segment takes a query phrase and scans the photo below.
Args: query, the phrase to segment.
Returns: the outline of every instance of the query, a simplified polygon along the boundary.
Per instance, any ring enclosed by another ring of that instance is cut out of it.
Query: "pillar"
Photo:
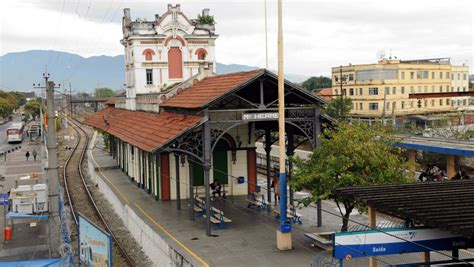
[[[375,208],[369,206],[368,211],[368,223],[369,227],[376,227],[376,212]],[[370,257],[369,260],[369,267],[377,267],[377,262],[375,257]]]
[[[314,145],[313,149],[314,149],[318,148],[321,144],[320,138],[321,132],[320,116],[321,111],[319,106],[314,108],[313,129],[313,141]],[[317,203],[317,227],[322,227],[322,203],[320,199]]]
[[[266,168],[267,188],[267,202],[271,204],[271,167],[270,169],[271,157],[270,153],[271,151],[271,144],[272,146],[271,139],[271,133],[270,129],[265,129],[265,142],[266,162]]]
[[[447,173],[448,179],[451,179],[456,174],[455,157],[454,155],[448,154],[447,156],[446,154],[447,164]]]
[[[203,126],[203,156],[204,162],[203,166],[204,172],[205,199],[206,211],[206,235],[211,237],[211,228],[210,215],[211,217],[210,208],[210,190],[209,186],[210,186],[209,180],[211,164],[211,132],[209,122],[209,115],[208,110],[205,110],[205,117],[206,121]]]
[[[408,152],[408,160],[409,178],[412,179],[414,182],[416,179],[416,155],[417,151],[415,150],[409,149]]]
[[[195,206],[194,199],[194,184],[193,175],[194,177],[192,165],[189,159],[189,155],[188,157],[188,161],[189,175],[189,193],[190,211],[190,220],[194,221],[195,217],[194,216],[194,204]],[[193,160],[195,160],[194,158]]]
[[[423,262],[426,263],[428,264],[425,266],[429,266],[430,260],[431,262],[430,256],[430,252],[428,251],[426,252],[424,252],[423,255]]]
[[[175,153],[175,168],[176,192],[176,198],[177,210],[179,210],[181,209],[180,196],[180,172],[179,159],[179,155]]]

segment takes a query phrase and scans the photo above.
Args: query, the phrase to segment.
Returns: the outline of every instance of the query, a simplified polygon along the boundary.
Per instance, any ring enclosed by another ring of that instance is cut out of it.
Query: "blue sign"
[[[397,228],[395,229],[382,229],[379,231],[375,230],[335,233],[333,241],[333,257],[337,259],[343,259],[361,257],[420,252],[431,251],[426,248],[433,250],[448,250],[474,247],[474,240],[469,240],[457,235],[437,229],[421,228]]]
[[[90,221],[82,215],[78,213],[78,222],[79,220],[78,230],[79,234],[78,247],[80,259],[87,266],[112,267],[112,239],[110,235]]]
[[[9,201],[8,198],[8,193],[1,193],[0,196],[0,206],[8,206]]]

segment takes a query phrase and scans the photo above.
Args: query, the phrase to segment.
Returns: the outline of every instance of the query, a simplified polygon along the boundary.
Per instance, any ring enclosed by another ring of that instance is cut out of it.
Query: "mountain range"
[[[9,53],[0,57],[0,89],[5,90],[31,91],[34,83],[43,82],[43,74],[46,70],[50,75],[50,79],[69,89],[69,83],[72,83],[72,89],[81,92],[91,92],[98,87],[108,87],[115,90],[122,88],[124,81],[124,56],[94,56],[85,58],[79,55],[65,52],[49,50],[32,50],[29,51]],[[259,67],[235,64],[227,64],[217,63],[216,69],[219,74],[257,69]],[[284,77],[293,82],[300,83],[308,78],[308,76],[293,74],[288,74]]]

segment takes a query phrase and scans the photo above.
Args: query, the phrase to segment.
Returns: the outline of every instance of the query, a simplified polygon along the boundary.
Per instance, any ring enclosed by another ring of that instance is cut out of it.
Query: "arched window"
[[[197,59],[200,60],[205,60],[207,53],[207,51],[205,49],[201,48],[200,48],[196,50],[195,54],[197,55]]]
[[[182,51],[178,48],[180,47],[171,47],[168,52],[168,62],[169,78],[172,79],[179,79],[183,77],[183,70],[182,55]]]
[[[145,60],[148,61],[152,61],[152,56],[155,55],[154,51],[151,49],[145,49],[142,54],[145,56]]]

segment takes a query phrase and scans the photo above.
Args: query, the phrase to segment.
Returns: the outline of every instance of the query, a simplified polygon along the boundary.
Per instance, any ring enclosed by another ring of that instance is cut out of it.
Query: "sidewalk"
[[[3,205],[0,209],[2,212],[2,216],[0,216],[0,224],[2,231],[0,245],[0,260],[26,260],[46,258],[50,258],[51,254],[49,246],[49,242],[48,219],[35,220],[36,226],[32,226],[28,223],[19,223],[15,222],[12,238],[8,243],[4,242],[3,230],[5,226],[4,217],[4,212],[8,213]],[[0,182],[4,187],[5,192],[10,191],[15,185],[15,178],[24,175],[29,175],[32,173],[37,173],[39,177],[39,183],[44,183],[44,165],[46,160],[44,156],[44,146],[38,142],[31,142],[25,138],[21,144],[9,145],[7,147],[16,147],[21,145],[21,149],[15,151],[7,155],[7,161],[5,162],[2,156],[0,160],[0,174],[4,176],[5,180]],[[24,154],[28,151],[32,153],[34,148],[39,153],[36,161],[33,160],[33,156],[31,155],[28,162]]]

